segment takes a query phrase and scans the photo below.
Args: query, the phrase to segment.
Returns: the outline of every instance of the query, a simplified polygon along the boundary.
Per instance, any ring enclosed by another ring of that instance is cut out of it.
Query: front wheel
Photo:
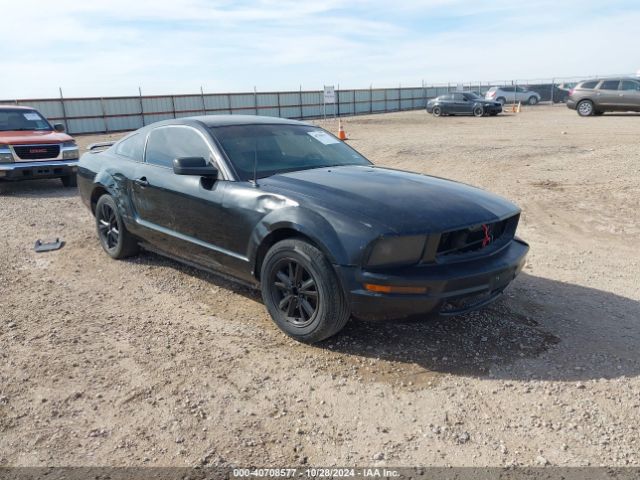
[[[506,99],[503,97],[499,97],[495,100],[501,105],[504,105],[506,103]]]
[[[536,105],[538,102],[538,98],[534,96],[531,96],[528,100],[528,104],[531,105]]]
[[[289,239],[276,243],[266,254],[261,270],[261,287],[263,300],[271,316],[280,329],[296,340],[307,343],[314,343],[325,339],[337,333],[344,327],[350,316],[349,308],[337,277],[331,265],[322,252],[312,245],[299,239]]]
[[[577,111],[580,116],[589,116],[593,115],[595,110],[594,107],[593,103],[589,100],[581,100],[577,105]]]
[[[473,108],[473,115],[477,117],[481,117],[484,116],[485,112],[483,107],[478,105]]]
[[[115,259],[119,259],[128,257],[137,254],[139,250],[138,241],[127,231],[114,199],[110,195],[106,194],[100,197],[96,206],[95,215],[97,232],[102,246],[106,253],[111,257]]]
[[[441,107],[437,106],[434,106],[432,112],[433,116],[438,117],[439,117],[443,114],[442,113]]]

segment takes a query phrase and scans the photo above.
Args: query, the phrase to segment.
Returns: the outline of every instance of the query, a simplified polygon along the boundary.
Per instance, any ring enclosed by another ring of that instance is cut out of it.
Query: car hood
[[[420,233],[439,232],[477,224],[492,222],[520,212],[517,207],[501,197],[471,186],[439,178],[373,166],[345,166],[307,170],[276,175],[259,181],[262,188],[275,190],[294,199],[304,206],[311,208],[316,204],[331,210],[347,212],[363,221],[374,221],[398,233]]]
[[[54,144],[71,141],[72,137],[66,134],[53,131],[41,131],[35,130],[33,131],[0,131],[0,144]]]

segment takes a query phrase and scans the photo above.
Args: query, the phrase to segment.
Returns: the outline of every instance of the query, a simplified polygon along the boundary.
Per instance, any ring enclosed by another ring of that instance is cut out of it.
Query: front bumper
[[[566,106],[570,109],[576,110],[577,106],[577,102],[573,99],[569,98],[567,98],[566,102]]]
[[[467,262],[447,263],[414,267],[391,273],[368,272],[356,267],[337,267],[350,303],[353,316],[363,319],[374,320],[400,319],[436,311],[444,313],[443,307],[447,304],[468,298],[484,298],[464,310],[470,310],[485,305],[497,297],[522,270],[529,247],[524,241],[516,238],[498,252],[487,257],[475,259]],[[387,294],[372,292],[364,289],[363,283],[382,285],[428,287],[427,293],[418,295],[410,294]]]
[[[73,160],[61,160],[24,162],[4,163],[0,163],[0,180],[13,180],[11,181],[21,180],[55,178],[72,175],[76,174],[79,160],[74,158]]]

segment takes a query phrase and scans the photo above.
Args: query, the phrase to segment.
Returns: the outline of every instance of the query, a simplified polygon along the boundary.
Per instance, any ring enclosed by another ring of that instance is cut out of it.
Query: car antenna
[[[254,144],[254,155],[253,174],[253,178],[252,182],[254,186],[254,187],[258,187],[257,176],[257,165],[258,161],[257,146],[257,140]]]

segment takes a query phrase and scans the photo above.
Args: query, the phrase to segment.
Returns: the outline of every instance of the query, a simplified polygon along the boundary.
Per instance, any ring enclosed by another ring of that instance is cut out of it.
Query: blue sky
[[[141,85],[144,94],[193,93],[203,87],[206,92],[269,90],[318,89],[324,84],[339,84],[341,88],[407,85],[468,82],[515,79],[521,80],[588,75],[632,73],[640,69],[637,27],[640,23],[640,2],[607,0],[592,1],[436,0],[381,1],[341,0],[298,1],[284,0],[108,0],[92,1],[55,0],[22,0],[2,5],[3,35],[0,51],[4,69],[0,81],[0,99],[56,96],[60,85],[66,96],[135,95]]]

